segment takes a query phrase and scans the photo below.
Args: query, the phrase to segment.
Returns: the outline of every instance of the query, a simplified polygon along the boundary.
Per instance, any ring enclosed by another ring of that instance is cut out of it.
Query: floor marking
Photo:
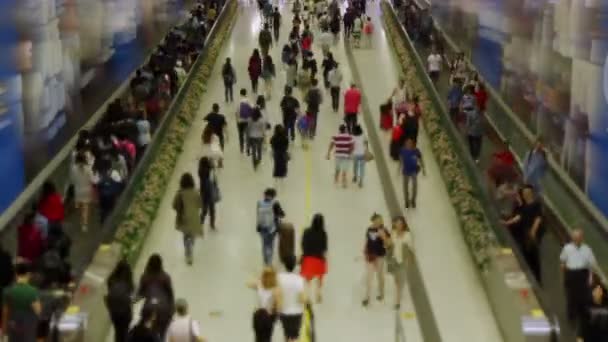
[[[415,319],[415,317],[416,317],[414,312],[403,312],[401,315],[402,318],[408,320]]]

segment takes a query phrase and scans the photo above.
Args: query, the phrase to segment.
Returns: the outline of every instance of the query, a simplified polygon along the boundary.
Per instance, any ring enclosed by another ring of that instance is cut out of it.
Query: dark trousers
[[[113,208],[116,201],[116,197],[114,196],[99,196],[99,208],[100,222],[103,224],[112,211]]]
[[[332,87],[330,88],[330,92],[332,103],[332,108],[334,112],[337,112],[339,108],[339,103],[340,87]]]
[[[111,314],[111,319],[115,334],[114,335],[114,342],[128,342],[128,337],[129,327],[132,320],[132,313],[126,313],[122,314]]]
[[[263,138],[249,138],[249,145],[251,149],[252,160],[254,168],[257,168],[260,162],[261,162],[262,154],[262,150]]]
[[[225,84],[225,101],[228,102],[232,102],[234,101],[233,94],[233,84]]]
[[[587,298],[590,291],[588,283],[589,277],[589,270],[585,269],[579,270],[566,270],[564,276],[564,284],[566,295],[566,306],[568,319],[575,324],[579,320],[584,312]]]
[[[248,147],[246,134],[248,123],[246,122],[238,122],[237,125],[240,151],[242,154],[245,150],[246,147],[249,154],[249,149]]]
[[[482,136],[478,136],[468,135],[468,141],[470,153],[472,157],[474,160],[478,160],[480,158],[482,145]]]
[[[204,224],[206,216],[209,214],[210,218],[210,224],[212,228],[215,228],[215,219],[216,215],[215,204],[213,200],[212,199],[208,200],[206,200],[205,195],[201,193],[202,201],[201,220],[201,224]]]
[[[523,252],[525,259],[534,275],[539,283],[542,284],[541,274],[540,253],[540,239],[537,241],[527,242],[525,248]]]
[[[276,25],[274,25],[273,28],[274,38],[276,43],[278,43],[280,30],[280,26]]]
[[[318,111],[309,111],[308,114],[310,118],[310,126],[309,128],[310,138],[314,138],[316,134],[317,126],[318,115]]]
[[[354,132],[354,128],[357,124],[357,114],[355,113],[346,113],[345,118],[344,116],[344,121],[347,127],[348,132],[351,134]]]
[[[294,119],[286,119],[288,120],[284,120],[283,123],[288,135],[289,135],[292,141],[295,140],[296,132],[296,120]]]
[[[253,93],[257,94],[258,86],[258,81],[259,77],[252,77],[251,80],[251,84]]]

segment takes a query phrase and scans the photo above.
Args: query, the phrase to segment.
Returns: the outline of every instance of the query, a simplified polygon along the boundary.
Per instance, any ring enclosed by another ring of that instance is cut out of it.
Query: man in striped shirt
[[[346,125],[342,124],[339,128],[339,133],[332,137],[332,140],[329,146],[327,157],[328,161],[330,159],[332,150],[334,150],[334,155],[336,168],[335,169],[335,182],[337,185],[341,176],[343,187],[347,188],[347,171],[350,164],[354,143],[353,138],[347,131]]]

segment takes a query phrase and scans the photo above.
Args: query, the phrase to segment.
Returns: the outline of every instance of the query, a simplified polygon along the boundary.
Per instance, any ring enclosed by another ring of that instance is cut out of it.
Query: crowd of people
[[[65,229],[71,222],[65,222],[72,207],[77,210],[81,229],[84,234],[89,230],[91,212],[97,212],[100,225],[107,219],[134,169],[143,154],[171,101],[203,47],[205,38],[217,15],[222,2],[212,1],[198,2],[191,11],[188,20],[170,30],[146,63],[138,70],[130,81],[128,90],[108,106],[102,118],[90,129],[80,131],[75,148],[70,157],[69,175],[65,189],[60,189],[51,181],[44,182],[39,198],[23,216],[23,220],[17,231],[16,262],[7,251],[1,250],[2,276],[0,287],[4,292],[2,299],[2,333],[11,341],[25,342],[46,340],[50,334],[52,316],[61,313],[74,286],[74,276],[70,261],[72,239]]]
[[[492,154],[486,170],[489,188],[494,197],[497,209],[503,219],[502,223],[506,226],[538,283],[542,284],[551,279],[542,279],[540,251],[547,224],[542,201],[542,181],[548,169],[548,156],[541,137],[523,157],[521,171],[517,167],[514,155],[510,152],[508,142],[504,142],[500,149]],[[429,9],[419,7],[414,0],[394,0],[394,5],[399,18],[408,35],[417,46],[431,49],[425,61],[429,78],[436,84],[442,79],[448,82],[449,88],[446,98],[450,117],[467,142],[472,159],[482,165],[482,140],[488,135],[485,129],[485,116],[488,105],[489,95],[483,82],[475,70],[470,70],[463,53],[457,53],[450,59],[444,51],[442,39],[435,27]],[[567,317],[578,332],[581,341],[598,341],[608,336],[608,306],[605,299],[605,290],[593,272],[597,266],[593,252],[584,242],[582,231],[577,228],[572,234],[570,241],[563,248],[560,256],[566,300]],[[390,108],[383,108],[387,114]],[[384,122],[389,126],[387,117]]]

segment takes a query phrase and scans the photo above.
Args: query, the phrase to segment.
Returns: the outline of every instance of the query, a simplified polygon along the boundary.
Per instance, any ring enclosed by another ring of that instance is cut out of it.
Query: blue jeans
[[[274,244],[275,232],[270,229],[263,229],[260,231],[260,235],[262,243],[262,253],[265,266],[266,265],[271,265],[272,263],[274,248]]]
[[[366,163],[364,155],[354,155],[353,158],[353,175],[354,181],[358,182],[359,185],[362,186],[365,173],[365,163]]]

